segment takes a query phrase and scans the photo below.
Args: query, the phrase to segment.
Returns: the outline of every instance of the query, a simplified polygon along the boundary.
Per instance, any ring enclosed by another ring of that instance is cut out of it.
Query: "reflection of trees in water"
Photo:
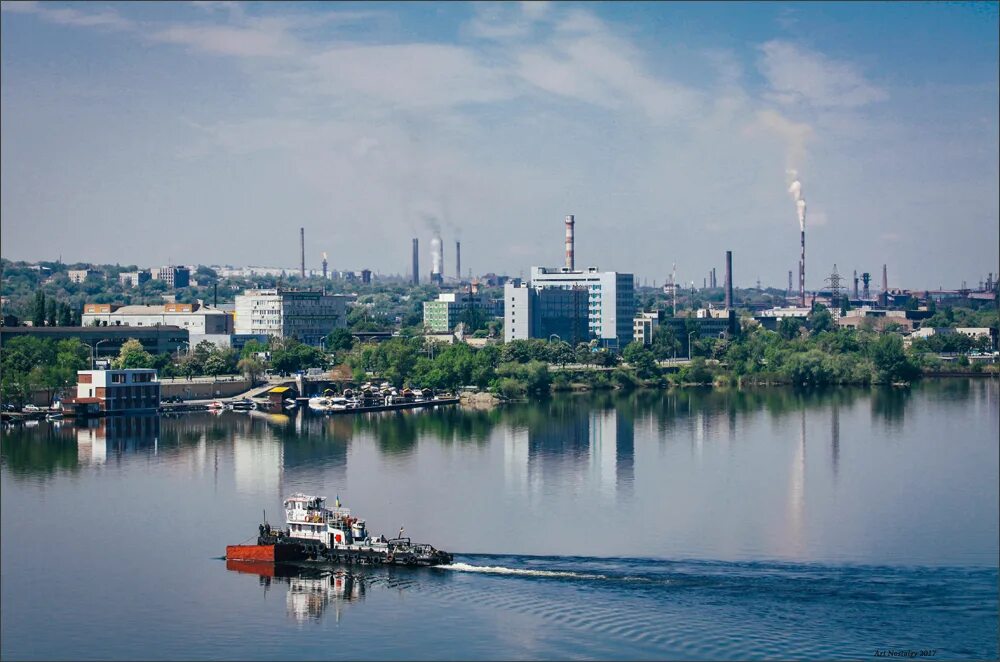
[[[65,471],[75,472],[79,470],[77,440],[74,428],[65,424],[57,426],[41,423],[38,427],[14,426],[4,430],[0,444],[0,459],[14,477],[25,477],[31,475],[50,475]]]
[[[448,407],[432,411],[398,411],[359,415],[353,418],[354,432],[366,432],[374,437],[380,451],[390,455],[407,453],[412,450],[420,436],[430,436],[443,443],[448,443],[472,441],[481,444],[487,443],[493,429],[501,418],[500,410],[464,410],[457,407]],[[351,420],[348,415],[345,419]]]
[[[873,388],[871,394],[871,409],[873,418],[881,418],[890,427],[899,427],[903,421],[907,402],[911,396],[910,388],[900,388],[885,386]]]

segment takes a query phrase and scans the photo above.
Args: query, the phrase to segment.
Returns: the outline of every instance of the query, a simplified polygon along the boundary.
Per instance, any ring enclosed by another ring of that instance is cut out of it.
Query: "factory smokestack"
[[[853,272],[853,298],[858,300],[859,296],[859,291],[858,287],[859,281],[856,269]]]
[[[300,243],[301,263],[300,267],[301,271],[301,278],[305,280],[305,257],[304,234],[304,227],[300,227]]]
[[[327,279],[328,269],[327,253],[323,251],[322,256],[322,276],[325,281]]]
[[[883,263],[882,285],[882,289],[883,293],[887,293],[889,288],[888,289],[887,272],[887,265]]]
[[[788,190],[796,204],[796,210],[797,216],[800,226],[800,236],[801,252],[799,266],[799,291],[800,305],[805,307],[805,238],[806,202],[803,196],[802,185],[798,178],[797,170],[790,170],[789,173],[793,180]]]
[[[412,280],[413,284],[419,284],[419,258],[418,239],[413,237],[412,242]]]
[[[443,265],[442,242],[440,235],[436,234],[431,241],[431,256],[432,262],[431,277],[431,281],[440,283],[443,277]]]
[[[565,239],[565,267],[571,271],[575,270],[574,239],[574,231],[575,219],[574,215],[567,215],[565,218],[565,226],[566,230]]]
[[[732,251],[726,251],[725,256],[725,308],[727,311],[732,310],[733,306],[732,266]]]
[[[456,245],[456,276],[457,280],[461,281],[461,242],[456,240],[455,247]]]

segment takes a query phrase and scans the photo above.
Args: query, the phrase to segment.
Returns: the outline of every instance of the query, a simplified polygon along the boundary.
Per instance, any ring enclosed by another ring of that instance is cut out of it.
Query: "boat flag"
[[[339,497],[339,495],[337,495],[335,499],[335,506],[339,508],[341,504]]]

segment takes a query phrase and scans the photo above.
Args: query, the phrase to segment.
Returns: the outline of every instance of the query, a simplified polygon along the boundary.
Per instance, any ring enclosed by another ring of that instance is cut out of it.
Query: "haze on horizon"
[[[675,261],[681,281],[697,283],[733,249],[735,284],[784,286],[797,263],[799,225],[789,171],[797,171],[807,203],[807,287],[818,289],[836,262],[841,275],[870,270],[877,284],[887,262],[890,287],[971,286],[1000,266],[1000,132],[997,3],[746,3],[313,4],[309,3],[40,3],[3,1],[0,39],[0,244],[7,259],[156,265],[168,263],[298,265],[298,227],[306,227],[308,267],[317,267],[325,250],[332,268],[408,273],[411,236],[420,237],[425,272],[432,226],[443,229],[446,273],[453,274],[454,239],[462,239],[463,271],[526,274],[532,265],[560,265],[564,215],[576,214],[577,264],[626,271],[661,283]]]

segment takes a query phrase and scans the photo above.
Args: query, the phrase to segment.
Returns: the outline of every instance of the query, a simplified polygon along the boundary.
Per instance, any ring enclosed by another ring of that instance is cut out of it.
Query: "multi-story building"
[[[634,278],[632,274],[615,272],[600,272],[593,267],[583,271],[558,268],[532,267],[530,288],[537,290],[554,289],[573,290],[581,287],[588,292],[588,320],[587,337],[598,339],[603,346],[621,348],[631,342],[633,333],[632,322],[635,313],[634,290]],[[553,302],[554,307],[566,306],[573,307],[571,300],[560,303]]]
[[[151,274],[149,270],[140,270],[135,272],[124,272],[119,274],[119,283],[125,287],[137,287],[151,280]]]
[[[505,342],[531,338],[552,339],[557,338],[573,344],[590,340],[593,336],[590,330],[589,290],[585,287],[553,288],[537,288],[517,279],[505,283],[504,294],[504,330]]]
[[[88,277],[102,277],[103,273],[100,271],[95,269],[87,268],[88,269],[74,270],[70,270],[67,272],[68,278],[71,282],[79,284],[85,282]]]
[[[137,413],[147,411],[157,411],[160,405],[160,383],[155,369],[126,369],[122,370],[92,370],[78,371],[78,379],[76,403],[96,402],[101,411],[110,414]]]
[[[340,295],[330,295],[316,291],[309,291],[274,289],[245,290],[243,295],[236,296],[235,333],[274,336],[280,338],[293,338],[310,345],[320,346],[328,334],[336,328],[346,328],[346,304],[348,297]]]
[[[232,317],[226,312],[201,304],[169,303],[162,305],[128,305],[87,303],[84,307],[81,323],[85,326],[91,326],[97,323],[103,326],[129,326],[140,327],[173,326],[185,329],[192,335],[213,335],[234,333]]]
[[[462,319],[463,315],[470,311],[480,311],[484,317],[489,318],[499,316],[497,312],[498,304],[484,295],[473,294],[466,292],[448,292],[439,294],[437,300],[423,303],[423,314],[424,326],[432,333],[450,333]]]
[[[190,271],[187,267],[181,266],[165,266],[151,269],[151,279],[162,281],[171,287],[176,288],[181,288],[188,287],[190,283]]]
[[[652,344],[653,337],[659,327],[660,322],[664,319],[664,311],[659,310],[651,312],[639,312],[637,316],[633,319],[633,341],[648,346]]]

